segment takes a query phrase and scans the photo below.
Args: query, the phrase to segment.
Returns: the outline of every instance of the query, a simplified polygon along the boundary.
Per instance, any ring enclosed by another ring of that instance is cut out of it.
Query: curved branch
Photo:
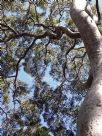
[[[14,82],[15,90],[16,88],[16,82],[18,74],[19,66],[19,65],[22,60],[23,59],[24,59],[29,50],[32,48],[37,39],[36,37],[31,44],[26,50],[22,57],[18,60],[16,67],[16,73]]]
[[[26,36],[33,37],[39,39],[46,38],[44,37],[49,37],[51,39],[57,39],[57,40],[61,38],[63,34],[65,34],[69,37],[73,39],[80,38],[81,37],[79,32],[75,32],[71,31],[68,27],[68,30],[66,27],[60,26],[56,26],[58,27],[54,27],[55,29],[53,32],[48,30],[41,34],[37,34],[26,32],[20,33],[13,35],[12,35],[5,41],[7,42],[11,40],[12,39],[13,39]]]
[[[99,2],[100,1],[96,0],[96,6],[97,16],[97,18],[95,14],[95,17],[92,12],[92,9],[91,9],[89,0],[88,0],[86,6],[85,10],[88,15],[95,21],[96,25],[100,25],[101,24],[100,19],[101,21],[101,16],[99,8]]]
[[[56,28],[55,26],[55,31],[58,31],[59,33],[59,31],[63,33],[61,34],[65,34],[69,37],[73,39],[80,38],[81,38],[80,33],[78,32],[74,32],[72,31],[68,28],[61,26],[57,26]]]

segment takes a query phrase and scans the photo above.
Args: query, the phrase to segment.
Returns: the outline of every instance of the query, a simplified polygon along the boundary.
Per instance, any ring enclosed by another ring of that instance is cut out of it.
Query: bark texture
[[[84,43],[89,59],[92,72],[93,80],[90,90],[87,95],[81,107],[79,112],[77,124],[78,128],[78,136],[102,136],[102,37],[99,31],[95,22],[91,16],[89,15],[90,11],[85,9],[87,9],[86,5],[87,6],[86,0],[73,0],[71,4],[71,10],[70,8],[71,16],[72,18],[78,28],[79,31],[82,39]]]

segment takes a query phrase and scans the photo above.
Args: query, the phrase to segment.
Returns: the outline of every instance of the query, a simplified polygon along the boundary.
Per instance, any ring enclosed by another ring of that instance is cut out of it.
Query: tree
[[[74,90],[89,90],[81,107],[79,112],[77,124],[78,132],[78,136],[102,136],[102,122],[101,124],[102,117],[101,113],[102,105],[101,95],[102,85],[102,72],[101,74],[102,66],[102,37],[98,27],[100,23],[100,13],[98,5],[98,0],[96,0],[96,11],[93,6],[93,12],[98,14],[98,21],[94,20],[94,16],[91,9],[89,2],[85,0],[72,0],[72,2],[64,0],[60,1],[52,1],[50,2],[46,0],[44,1],[41,0],[37,1],[19,1],[21,2],[16,1],[2,1],[1,5],[2,13],[2,21],[0,24],[2,35],[0,42],[2,43],[1,50],[2,57],[1,58],[1,80],[2,84],[1,86],[4,93],[4,103],[9,103],[8,96],[9,92],[8,89],[12,84],[12,93],[14,105],[14,110],[8,117],[8,113],[3,109],[1,108],[2,112],[6,115],[6,119],[3,120],[5,121],[9,131],[11,129],[8,124],[12,123],[12,127],[19,125],[22,129],[24,126],[31,127],[31,126],[35,127],[37,123],[41,125],[39,119],[42,112],[43,116],[49,127],[49,131],[53,132],[54,135],[58,135],[60,133],[63,135],[67,135],[69,131],[65,131],[66,129],[64,122],[64,119],[68,120],[68,115],[73,117],[73,120],[75,120],[79,109],[79,105],[76,106],[75,101],[73,100],[77,95],[77,100],[79,97],[77,94],[82,92],[75,91],[75,96],[68,103],[64,101],[68,98],[68,90],[70,90],[70,94]],[[34,93],[33,98],[26,99],[24,102],[23,96],[29,94],[26,84],[18,79],[18,75],[20,67],[23,67],[25,71],[31,75],[34,79]],[[50,69],[50,73],[55,80],[61,84],[54,89],[43,79],[46,71]],[[69,12],[69,6],[70,8],[71,18],[68,16]],[[19,107],[15,107],[17,103],[19,103]],[[89,78],[87,78],[88,72],[89,74]],[[81,44],[83,40],[84,45]],[[61,22],[63,18],[64,22]],[[85,91],[83,94],[85,95]],[[72,38],[73,40],[69,39]]]
[[[101,92],[102,88],[101,81],[102,77],[101,73],[102,61],[101,56],[102,58],[102,37],[99,31],[95,22],[89,15],[85,10],[86,4],[83,0],[82,7],[78,7],[78,2],[81,2],[77,0],[78,1],[73,1],[71,12],[72,17],[78,28],[80,32],[82,39],[83,39],[90,62],[92,77],[93,79],[91,87],[89,92],[85,99],[85,100],[82,105],[79,113],[78,126],[78,132],[79,136],[83,135],[84,136],[94,135],[101,136],[102,134],[102,129],[101,131],[102,125],[101,120],[102,122],[102,117],[101,112],[102,114],[101,106],[102,102],[101,97]],[[79,22],[80,19],[80,24]],[[84,32],[85,30],[85,34]],[[82,24],[84,25],[81,25]]]

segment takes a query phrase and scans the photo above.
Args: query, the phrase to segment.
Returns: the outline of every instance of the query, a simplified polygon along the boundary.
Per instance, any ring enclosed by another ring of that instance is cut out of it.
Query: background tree
[[[35,1],[31,0],[23,1],[19,0],[4,1],[2,0],[0,5],[1,13],[1,21],[0,23],[1,37],[0,41],[1,47],[0,55],[1,53],[0,84],[0,93],[2,98],[1,102],[3,103],[2,107],[0,108],[3,115],[2,122],[2,127],[7,129],[8,134],[17,135],[23,135],[32,133],[32,135],[42,132],[41,135],[45,133],[49,136],[48,131],[55,135],[73,135],[72,130],[76,135],[76,120],[78,113],[80,105],[83,99],[95,76],[95,71],[97,71],[97,67],[93,67],[94,65],[97,66],[96,61],[100,63],[99,65],[101,66],[101,61],[97,55],[96,51],[98,52],[98,56],[101,56],[100,49],[101,49],[100,40],[100,35],[97,27],[95,24],[94,17],[92,13],[98,14],[98,24],[100,24],[100,14],[98,6],[98,1],[96,1],[96,6],[97,7],[93,6],[91,11],[89,2],[76,0],[73,0],[71,7],[71,15],[74,21],[73,22],[69,14],[70,1],[66,0],[55,1],[39,0]],[[29,87],[27,83],[19,79],[19,73],[22,74],[20,69],[22,69],[31,76],[33,77],[32,87]],[[79,121],[79,135],[88,136],[91,132],[87,130],[85,125],[89,125],[84,121],[85,117]],[[53,80],[50,81],[56,85],[53,85],[45,79],[46,75]],[[46,127],[48,128],[42,128],[42,120],[47,124]],[[79,118],[87,112],[80,113]],[[90,23],[87,18],[88,18],[93,22]],[[89,98],[93,97],[93,91],[91,95]],[[101,31],[101,24],[98,29]],[[96,79],[100,78],[99,73]],[[79,14],[83,10],[84,14]],[[94,133],[94,135],[98,135],[98,133]],[[95,45],[98,45],[98,50]],[[82,39],[85,43],[83,45]],[[97,32],[99,34],[96,37]],[[95,79],[93,85],[96,82]],[[93,55],[95,52],[96,56]],[[89,110],[86,111],[89,113]],[[77,30],[76,25],[78,28]],[[95,59],[94,61],[93,56]]]

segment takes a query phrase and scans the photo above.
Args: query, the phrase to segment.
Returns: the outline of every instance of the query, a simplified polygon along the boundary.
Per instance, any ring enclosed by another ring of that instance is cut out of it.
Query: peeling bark
[[[85,10],[86,6],[86,0],[73,0],[71,4],[71,10],[70,8],[71,16],[72,18],[78,28],[79,31],[82,39],[84,43],[86,50],[87,53],[89,58],[90,64],[92,71],[93,81],[90,90],[87,95],[82,105],[81,106],[78,117],[77,125],[78,129],[78,136],[102,136],[102,37],[93,18],[89,15],[88,11]]]

